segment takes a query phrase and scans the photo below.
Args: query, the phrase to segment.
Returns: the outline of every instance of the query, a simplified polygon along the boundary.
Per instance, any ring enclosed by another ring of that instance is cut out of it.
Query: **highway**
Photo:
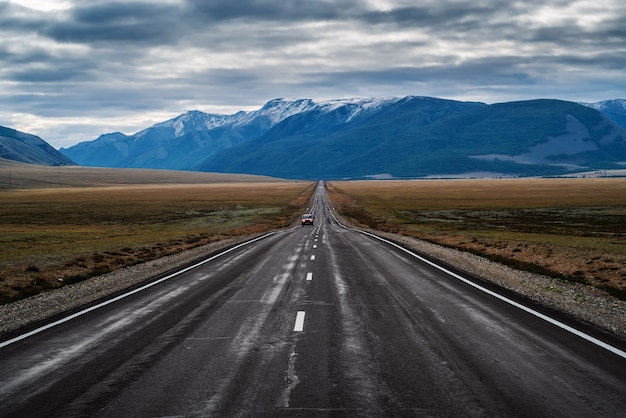
[[[316,225],[282,230],[212,255],[196,266],[153,280],[147,285],[0,344],[0,417],[157,417],[404,416],[455,417],[484,416],[557,417],[626,416],[626,354],[623,340],[600,341],[570,321],[568,325],[475,284],[470,280],[432,264],[394,244],[340,225],[334,218],[320,182],[312,203]]]

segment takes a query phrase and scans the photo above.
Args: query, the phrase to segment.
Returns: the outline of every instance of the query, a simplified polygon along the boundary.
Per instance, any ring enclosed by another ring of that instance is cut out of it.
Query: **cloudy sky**
[[[622,0],[191,0],[140,0],[118,1],[67,0],[0,0],[0,124],[37,135],[59,149],[115,130],[130,134],[193,109],[224,114],[260,108],[268,100],[279,97],[320,99],[358,97],[419,95],[490,103],[538,98],[551,98],[589,102],[626,97],[626,2]]]

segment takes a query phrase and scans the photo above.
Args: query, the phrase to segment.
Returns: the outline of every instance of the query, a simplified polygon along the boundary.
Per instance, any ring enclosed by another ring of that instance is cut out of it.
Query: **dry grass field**
[[[22,178],[38,178],[40,187],[36,189],[31,181],[26,188],[18,188],[12,175],[12,186],[0,190],[0,303],[5,303],[120,268],[154,259],[229,237],[259,233],[290,225],[309,204],[315,185],[310,182],[293,182],[246,176],[211,175],[204,173],[173,173],[173,180],[167,172],[144,170],[113,170],[72,167],[55,168],[30,166]],[[41,188],[41,180],[47,176],[50,187]],[[55,176],[50,172],[62,172]]]
[[[76,166],[63,166],[59,167],[41,166],[21,163],[0,158],[0,190],[35,188],[53,188],[148,184],[199,184],[212,183],[255,182],[280,181],[280,180],[262,176],[193,172],[166,170],[95,168]]]
[[[345,216],[361,226],[412,236],[454,248],[472,252],[519,269],[526,270],[583,283],[601,288],[626,300],[626,179],[584,179],[447,180],[332,182],[326,184],[333,205]]]

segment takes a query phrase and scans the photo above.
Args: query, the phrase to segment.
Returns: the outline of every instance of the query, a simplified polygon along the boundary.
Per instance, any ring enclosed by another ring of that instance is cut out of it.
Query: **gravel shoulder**
[[[536,274],[516,270],[472,254],[444,247],[401,235],[371,231],[405,246],[440,260],[447,264],[534,300],[543,305],[590,323],[622,338],[626,338],[626,301],[622,301],[598,289],[580,284],[568,282]],[[70,285],[9,304],[0,306],[0,334],[10,332],[69,310],[88,304],[112,294],[203,258],[210,254],[245,241],[253,237],[242,237],[213,243],[146,263],[124,268],[83,282]]]
[[[16,330],[27,325],[88,304],[171,271],[191,264],[195,261],[199,261],[218,251],[254,238],[254,236],[247,236],[218,241],[186,251],[137,265],[127,267],[81,282],[44,292],[34,296],[5,305],[0,305],[0,334]]]
[[[406,247],[422,253],[439,260],[451,266],[533,300],[539,304],[558,311],[599,327],[622,338],[626,337],[626,301],[621,300],[599,289],[586,285],[514,269],[473,254],[441,246],[409,237],[396,234],[383,233],[377,231],[376,234],[399,243]]]

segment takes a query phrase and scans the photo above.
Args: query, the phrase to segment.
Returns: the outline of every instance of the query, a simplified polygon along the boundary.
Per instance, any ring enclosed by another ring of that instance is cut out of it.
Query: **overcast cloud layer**
[[[227,0],[157,0],[139,1],[44,0],[0,1],[0,124],[38,135],[57,148],[96,138],[101,133],[120,131],[130,134],[192,109],[225,114],[260,108],[266,101],[279,97],[326,99],[330,98],[419,95],[490,103],[538,98],[551,98],[589,102],[626,97],[626,3],[622,0],[526,0],[522,1],[478,0]]]

